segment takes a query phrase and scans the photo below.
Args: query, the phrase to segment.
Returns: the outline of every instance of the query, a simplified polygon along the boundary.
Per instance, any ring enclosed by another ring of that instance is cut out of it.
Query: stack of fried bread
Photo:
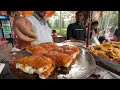
[[[35,45],[30,45],[26,47],[26,50],[31,53],[32,53],[32,56],[29,56],[23,57],[18,60],[17,60],[16,64],[16,68],[20,69],[21,70],[26,73],[30,74],[34,74],[35,73],[39,75],[39,78],[43,79],[47,78],[56,67],[66,67],[66,68],[70,67],[72,63],[80,52],[78,47],[65,45],[61,46],[58,46],[57,44],[50,42],[44,42],[46,43],[42,43]]]

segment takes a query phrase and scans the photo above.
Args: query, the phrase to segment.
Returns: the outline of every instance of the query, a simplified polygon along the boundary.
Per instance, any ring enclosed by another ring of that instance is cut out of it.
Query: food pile
[[[45,42],[47,43],[42,43],[34,45],[35,44],[31,45],[30,45],[26,47],[26,50],[32,54],[32,56],[27,56],[23,57],[18,60],[16,60],[16,68],[21,70],[26,73],[30,74],[34,74],[35,73],[39,75],[39,78],[44,79],[45,79],[53,72],[56,67],[61,67],[61,66],[66,68],[70,67],[72,63],[80,52],[78,47],[65,45],[61,46],[59,46],[54,43],[50,42]]]
[[[89,51],[90,49],[90,52],[94,53],[94,54],[99,56],[103,58],[111,61],[116,62],[120,64],[120,42],[104,42],[104,43],[100,45],[96,45],[92,47],[90,47]]]

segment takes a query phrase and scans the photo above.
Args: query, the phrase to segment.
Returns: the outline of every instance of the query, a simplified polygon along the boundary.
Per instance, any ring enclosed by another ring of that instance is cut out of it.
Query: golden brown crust
[[[55,64],[55,66],[64,66],[72,60],[72,57],[64,53],[60,53],[55,51],[50,51],[45,55],[48,57],[52,59]]]
[[[24,66],[30,66],[34,68],[34,69],[38,69],[45,66],[49,67],[52,66],[53,62],[50,58],[46,57],[41,55],[42,56],[27,56],[19,59],[16,63],[22,64]]]
[[[53,47],[50,46],[46,43],[43,43],[39,44],[39,45],[48,51],[53,50]]]
[[[114,61],[118,63],[120,62],[119,59],[120,61],[120,42],[104,42],[103,44],[94,46],[95,47],[91,47],[89,50],[93,53],[103,58],[107,59],[111,61]]]
[[[39,75],[42,76],[46,78],[49,76],[54,69],[54,67],[52,66],[44,72]]]
[[[63,53],[59,53],[57,62],[58,64],[58,66],[64,66],[72,60],[72,59],[73,58],[68,55]]]
[[[47,50],[42,47],[38,45],[30,45],[26,47],[26,50],[32,53],[33,54],[38,55],[47,53]]]
[[[53,51],[56,51],[60,53],[64,53],[65,51],[65,49],[61,47],[53,49]]]
[[[39,69],[39,68],[47,66],[48,68],[45,69],[47,70],[43,72],[40,77],[42,77],[42,76],[46,78],[47,78],[54,69],[56,67],[62,66],[65,67],[69,67],[69,66],[74,64],[73,62],[75,62],[75,58],[74,61],[73,60],[73,56],[75,57],[77,56],[74,54],[78,53],[77,54],[79,53],[79,49],[78,47],[64,46],[58,46],[54,43],[50,42],[45,42],[47,43],[43,43],[35,45],[30,45],[26,47],[26,50],[30,52],[31,54],[32,52],[32,56],[24,57],[19,59],[16,63],[22,64],[24,66],[29,66],[34,68],[32,69]]]

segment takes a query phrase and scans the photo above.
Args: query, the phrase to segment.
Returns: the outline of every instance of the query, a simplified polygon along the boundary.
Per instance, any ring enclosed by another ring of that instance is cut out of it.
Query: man
[[[52,35],[52,31],[44,17],[46,15],[46,11],[34,11],[36,12],[32,15],[34,16],[29,16],[24,18],[20,18],[15,21],[13,25],[13,29],[14,31],[17,35],[19,39],[25,42],[31,43],[34,44],[38,44],[44,42],[53,42]]]
[[[85,41],[86,35],[86,28],[83,24],[83,22],[84,16],[82,11],[78,11],[77,13],[76,11],[75,19],[76,17],[76,22],[71,24],[70,23],[67,29],[67,39],[70,40],[80,40]]]

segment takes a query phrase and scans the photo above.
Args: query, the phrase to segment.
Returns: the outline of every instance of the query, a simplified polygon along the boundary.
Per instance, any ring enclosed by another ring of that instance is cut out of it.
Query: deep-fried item
[[[61,53],[58,55],[58,59],[57,62],[58,66],[68,67],[67,68],[71,65],[71,64],[73,60],[72,57],[71,57],[67,54]]]
[[[54,51],[50,51],[44,55],[52,59],[56,67],[57,65],[57,61],[59,53],[60,52]]]
[[[64,45],[60,47],[64,48],[62,49],[69,50],[70,48],[70,46],[68,45]]]
[[[110,50],[113,48],[112,44],[108,43],[103,43],[102,46],[103,47],[104,47]],[[104,49],[105,48],[103,48],[103,49]]]
[[[117,48],[112,48],[114,49],[109,51],[109,56],[113,58],[120,58],[120,50]]]
[[[100,51],[96,50],[98,51],[96,52],[98,56],[103,57],[101,58],[109,59],[109,58],[106,54],[105,52],[98,50]]]
[[[70,56],[74,59],[75,59],[77,55],[76,52],[75,52],[72,50],[65,50],[64,53],[69,55]]]
[[[58,48],[52,50],[55,51],[56,51],[60,53],[64,53],[69,55],[70,56],[74,59],[76,58],[76,57],[79,53],[79,49],[75,47],[71,47],[67,45],[63,46],[62,46]]]
[[[71,47],[70,51],[71,50],[74,50],[72,51],[76,52],[77,55],[80,54],[80,49],[77,47]]]
[[[29,45],[26,47],[26,51],[27,50],[32,52],[34,49],[38,49],[39,47],[39,45],[33,44],[34,45]]]
[[[54,68],[59,67],[60,69],[61,65],[63,67],[69,68],[68,67],[74,64],[76,60],[75,61],[76,56],[80,53],[80,51],[78,47],[65,45],[63,46],[59,46],[54,43],[50,42],[47,42],[43,43],[35,45],[30,45],[26,47],[26,50],[31,53],[32,53],[32,56],[29,56],[21,58],[17,61],[16,62],[16,68],[18,68],[24,72],[29,74],[33,74],[35,73],[39,75],[39,79],[40,78],[44,79],[48,77],[54,69]]]
[[[96,45],[94,48],[97,50],[101,50],[106,52],[107,50],[108,49],[101,45]]]
[[[120,45],[114,44],[113,43],[113,47],[116,48],[120,49]]]
[[[78,55],[80,53],[80,49],[79,48],[75,46],[64,45],[61,47],[65,50],[72,50]]]
[[[56,44],[52,42],[46,42],[46,44],[47,44],[55,49],[61,47]]]
[[[46,53],[46,56],[52,59],[55,64],[55,66],[56,66],[59,67],[57,66],[69,67],[73,59],[72,58],[72,57],[67,54],[64,53],[60,53],[56,51],[48,51],[50,52]]]
[[[48,69],[53,68],[54,68],[54,66],[53,62],[50,58],[40,55],[42,56],[31,56],[20,58],[20,59],[16,61],[16,68],[18,68],[24,72],[26,73],[33,74],[35,73],[39,75],[40,79],[42,77],[43,78],[47,78],[51,73],[54,69],[50,70]],[[40,75],[46,71],[48,74],[44,75],[46,76],[42,75],[42,76]]]
[[[90,46],[89,51],[94,53],[95,51],[94,45],[93,47],[91,47]]]
[[[61,47],[56,44],[52,42],[47,42],[43,43],[38,44],[49,51],[51,51],[51,50],[59,48],[59,47]]]
[[[43,43],[39,44],[39,45],[48,51],[53,50],[53,47],[50,46],[46,43]]]
[[[38,45],[30,45],[26,47],[26,50],[31,53],[37,55],[43,54],[47,53],[47,50],[42,47]]]
[[[46,79],[51,73],[54,69],[54,67],[52,66],[44,72],[39,75],[39,78],[44,79]]]
[[[64,53],[65,51],[65,49],[61,47],[53,49],[53,51],[56,51],[60,53]]]
[[[116,61],[114,62],[120,63],[120,42],[104,42],[103,44],[94,46],[95,47],[91,47],[89,50],[93,53],[103,58],[108,59],[111,61]]]
[[[39,49],[34,49],[34,52],[33,50],[32,54],[37,55],[39,55],[47,53],[47,52],[48,51],[43,48],[37,48]]]

